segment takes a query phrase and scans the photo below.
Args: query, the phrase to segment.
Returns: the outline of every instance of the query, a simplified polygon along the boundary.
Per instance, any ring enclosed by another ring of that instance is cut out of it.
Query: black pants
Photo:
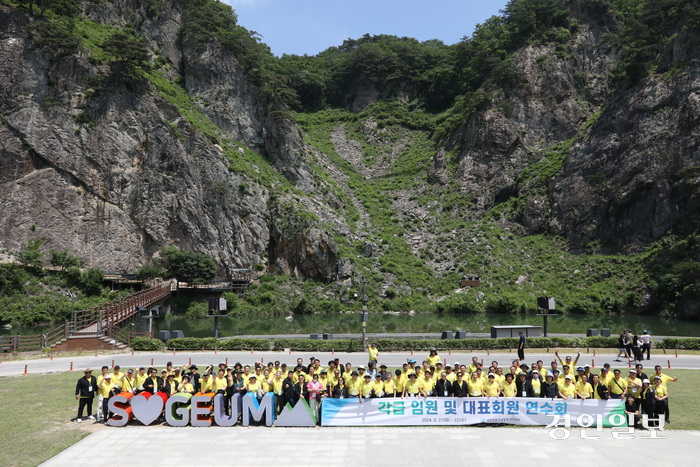
[[[660,401],[658,400],[656,401],[655,410],[655,418],[658,418],[662,413],[665,417],[665,421],[670,423],[670,416],[669,409],[668,398]]]
[[[92,397],[86,398],[81,397],[79,400],[78,417],[76,418],[82,419],[83,417],[83,412],[86,407],[87,409],[87,416],[91,416],[92,414],[92,407],[93,399]]]
[[[525,357],[524,352],[524,348],[518,348],[518,357],[521,362],[524,361]]]
[[[102,410],[103,416],[103,420],[106,422],[113,415],[109,410],[109,397],[105,398],[103,398]]]
[[[647,360],[651,359],[650,358],[650,344],[643,344],[642,347],[642,356],[643,358],[643,354],[646,352]]]

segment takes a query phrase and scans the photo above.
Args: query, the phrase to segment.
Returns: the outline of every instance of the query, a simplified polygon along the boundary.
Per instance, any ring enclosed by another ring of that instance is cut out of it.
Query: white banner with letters
[[[515,425],[549,425],[554,419],[551,415],[569,416],[573,426],[580,415],[584,414],[592,416],[593,420],[602,420],[603,426],[626,426],[623,400],[584,400],[571,400],[538,398],[472,397],[465,398],[441,397],[424,398],[386,398],[364,399],[362,404],[358,399],[323,399],[322,408],[322,426],[410,426],[433,425],[472,425],[482,423],[501,423]]]

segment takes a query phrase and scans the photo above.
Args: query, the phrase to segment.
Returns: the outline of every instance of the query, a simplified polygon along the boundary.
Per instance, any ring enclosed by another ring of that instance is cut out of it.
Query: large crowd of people
[[[276,412],[280,413],[286,404],[293,406],[303,398],[318,417],[323,398],[356,398],[361,402],[366,399],[392,397],[406,398],[419,397],[532,397],[574,399],[624,399],[626,411],[637,419],[646,413],[651,419],[663,414],[669,424],[668,384],[679,379],[664,374],[658,364],[651,375],[646,374],[641,362],[628,369],[612,369],[607,362],[596,374],[590,365],[577,366],[580,356],[560,358],[558,350],[547,368],[541,359],[530,365],[515,359],[506,367],[493,360],[486,370],[476,356],[469,364],[444,364],[434,348],[421,364],[412,358],[392,372],[383,364],[378,364],[379,350],[371,343],[368,364],[355,367],[350,363],[343,364],[336,358],[323,365],[315,357],[306,365],[300,357],[292,367],[280,361],[247,365],[239,363],[229,366],[225,362],[205,367],[201,373],[197,365],[173,366],[171,361],[162,369],[141,367],[123,372],[117,364],[111,373],[106,365],[96,378],[88,368],[76,386],[76,397],[80,402],[77,421],[83,420],[83,411],[87,407],[88,418],[92,418],[92,399],[98,395],[98,419],[105,422],[110,416],[108,408],[109,398],[120,392],[163,392],[169,397],[177,393],[252,394],[260,400],[269,391],[276,395]]]

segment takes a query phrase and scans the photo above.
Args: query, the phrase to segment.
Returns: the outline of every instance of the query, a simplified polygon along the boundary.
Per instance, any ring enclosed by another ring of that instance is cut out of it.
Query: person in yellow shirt
[[[258,401],[262,400],[265,393],[263,391],[261,382],[257,382],[257,376],[253,373],[249,378],[247,383],[246,383],[245,387],[248,393],[252,393],[258,400]]]
[[[436,348],[431,348],[428,356],[426,359],[427,364],[428,362],[428,366],[436,366],[436,364],[440,361],[440,357],[437,352]]]
[[[213,378],[212,378],[210,373],[204,373],[200,381],[200,392],[203,393],[209,393],[214,392],[213,389]]]
[[[145,381],[148,377],[148,376],[145,371],[145,367],[140,367],[138,372],[135,377],[135,385],[137,392],[143,391],[144,390],[143,386]]]
[[[360,396],[361,388],[363,381],[360,380],[358,376],[359,375],[357,371],[353,370],[351,373],[351,378],[345,382],[348,388],[349,398],[357,398]]]
[[[515,397],[517,389],[514,376],[511,372],[505,375],[505,380],[502,386],[502,392],[504,397]]]
[[[621,371],[615,368],[613,378],[611,379],[611,383],[608,385],[609,393],[611,399],[623,399],[623,398],[627,392],[627,384],[626,380],[621,378]]]
[[[166,393],[168,397],[170,397],[177,393],[177,382],[174,381],[174,375],[175,374],[171,373],[166,376],[166,380],[162,391]]]
[[[121,384],[122,378],[125,374],[126,373],[120,372],[120,366],[115,364],[114,369],[112,375],[112,382],[116,384]]]
[[[340,370],[336,368],[331,372],[329,369],[327,376],[329,385],[330,385],[331,391],[338,383],[339,378],[341,377]]]
[[[662,383],[665,388],[666,392],[666,396],[665,401],[663,404],[664,408],[665,422],[670,424],[670,417],[668,395],[668,383],[673,382],[677,382],[678,378],[667,375],[662,373],[662,369],[660,365],[655,365],[655,371],[654,382],[655,384],[657,375],[661,380]]]
[[[501,393],[501,387],[499,383],[495,379],[495,374],[490,373],[486,382],[482,385],[483,396],[488,397],[498,397]]]
[[[629,369],[629,376],[626,380],[627,384],[627,395],[633,396],[636,400],[640,398],[642,386],[642,382],[637,376],[637,372],[633,369]]]
[[[182,382],[181,368],[180,370],[180,368],[175,368],[173,371],[174,376],[174,380],[179,386]]]
[[[378,361],[378,358],[379,352],[376,346],[376,343],[369,343],[367,338],[366,337],[366,342],[368,349],[369,359],[368,366],[372,364],[376,365]]]
[[[593,397],[595,399],[608,399],[608,388],[600,379],[600,375],[592,375],[591,385]]]
[[[371,376],[369,374],[365,374],[363,378],[364,379],[361,385],[360,396],[361,394],[360,401],[361,403],[363,398],[366,399],[375,397],[373,392],[374,388],[374,384],[371,380]]]
[[[472,375],[477,369],[478,365],[480,365],[477,357],[472,357],[472,363],[468,366],[467,371],[469,375]]]
[[[121,391],[126,392],[134,393],[137,387],[136,385],[136,381],[134,377],[134,373],[133,369],[129,369],[126,373],[122,378],[121,383]]]
[[[475,370],[471,375],[471,379],[468,381],[469,397],[478,397],[482,396],[483,392],[483,381],[479,378],[478,374]]]
[[[662,415],[664,415],[665,421],[666,423],[670,423],[666,416],[668,400],[668,394],[666,386],[663,383],[661,376],[655,374],[654,379],[654,383],[655,399],[656,401],[654,411],[654,418],[658,418]]]
[[[223,369],[219,369],[217,376],[213,379],[212,386],[214,392],[224,394],[226,389],[228,386],[228,381],[225,376],[225,372]]]
[[[450,365],[446,365],[445,368],[446,377],[449,382],[452,383],[457,379],[457,373],[454,371],[452,371],[452,367]]]
[[[385,395],[384,387],[384,383],[382,380],[382,376],[378,371],[375,376],[375,381],[373,381],[373,390],[376,398],[377,397],[384,397]]]
[[[101,418],[98,413],[98,421],[102,421],[105,423],[113,415],[109,411],[109,400],[111,396],[111,390],[119,386],[111,382],[113,376],[109,374],[106,374],[99,377],[97,385],[98,401],[102,402],[102,406],[98,406],[101,410],[102,413]]]
[[[395,384],[391,373],[386,374],[386,379],[383,383],[383,387],[384,397],[397,397],[397,388]],[[398,369],[399,374],[400,376],[400,372]]]
[[[505,381],[505,375],[503,374],[503,370],[501,367],[497,367],[495,371],[495,381],[502,385]]]
[[[308,376],[306,373],[302,371],[302,366],[298,365],[295,370],[295,372],[293,375],[293,380],[296,385],[299,381],[299,376],[304,376],[304,381],[308,381]]]
[[[409,396],[410,397],[426,396],[422,388],[420,383],[417,381],[417,377],[415,373],[410,373],[408,377],[410,379],[406,383],[402,396],[403,397]]]
[[[352,377],[352,373],[353,371],[351,363],[346,363],[345,368],[345,369],[342,374],[343,379],[344,378],[346,385],[347,386],[349,382]]]
[[[396,392],[397,396],[403,395],[404,389],[408,378],[401,370],[397,369],[395,372],[394,384],[396,388]]]
[[[426,396],[434,396],[434,388],[435,384],[432,378],[430,371],[425,371],[422,377],[419,381],[419,385],[423,391]]]
[[[576,384],[576,392],[577,398],[585,400],[588,399],[593,398],[593,391],[592,386],[588,382],[587,377],[584,373],[583,375],[581,375],[579,380]]]
[[[194,385],[190,382],[190,378],[187,374],[182,377],[182,382],[178,387],[178,392],[188,393],[189,394],[193,394],[193,396],[195,392],[194,389]]]
[[[600,374],[599,379],[601,383],[602,383],[609,388],[610,387],[610,383],[613,377],[614,377],[613,373],[609,371],[609,369],[605,367],[603,367]]]
[[[108,375],[108,370],[109,370],[108,366],[102,366],[101,373],[102,373],[97,379],[97,389],[98,387],[97,393],[98,397],[97,414],[97,421],[99,422],[103,421],[103,409],[102,411],[103,403],[103,399],[104,397],[102,392],[100,392],[101,386],[105,381],[105,379]],[[111,375],[108,376],[111,382]]]
[[[573,376],[569,374],[565,376],[565,380],[564,384],[559,387],[559,390],[565,399],[569,399],[570,400],[576,398],[576,389],[575,384],[571,381],[573,381]]]

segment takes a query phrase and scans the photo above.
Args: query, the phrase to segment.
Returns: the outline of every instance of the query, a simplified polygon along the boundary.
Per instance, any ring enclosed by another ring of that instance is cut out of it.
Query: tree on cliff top
[[[208,255],[192,251],[181,250],[174,246],[162,247],[159,251],[160,257],[153,260],[139,269],[138,276],[141,279],[147,279],[160,276],[166,278],[175,278],[179,281],[197,284],[204,284],[210,281],[216,276],[217,266],[213,259]]]

